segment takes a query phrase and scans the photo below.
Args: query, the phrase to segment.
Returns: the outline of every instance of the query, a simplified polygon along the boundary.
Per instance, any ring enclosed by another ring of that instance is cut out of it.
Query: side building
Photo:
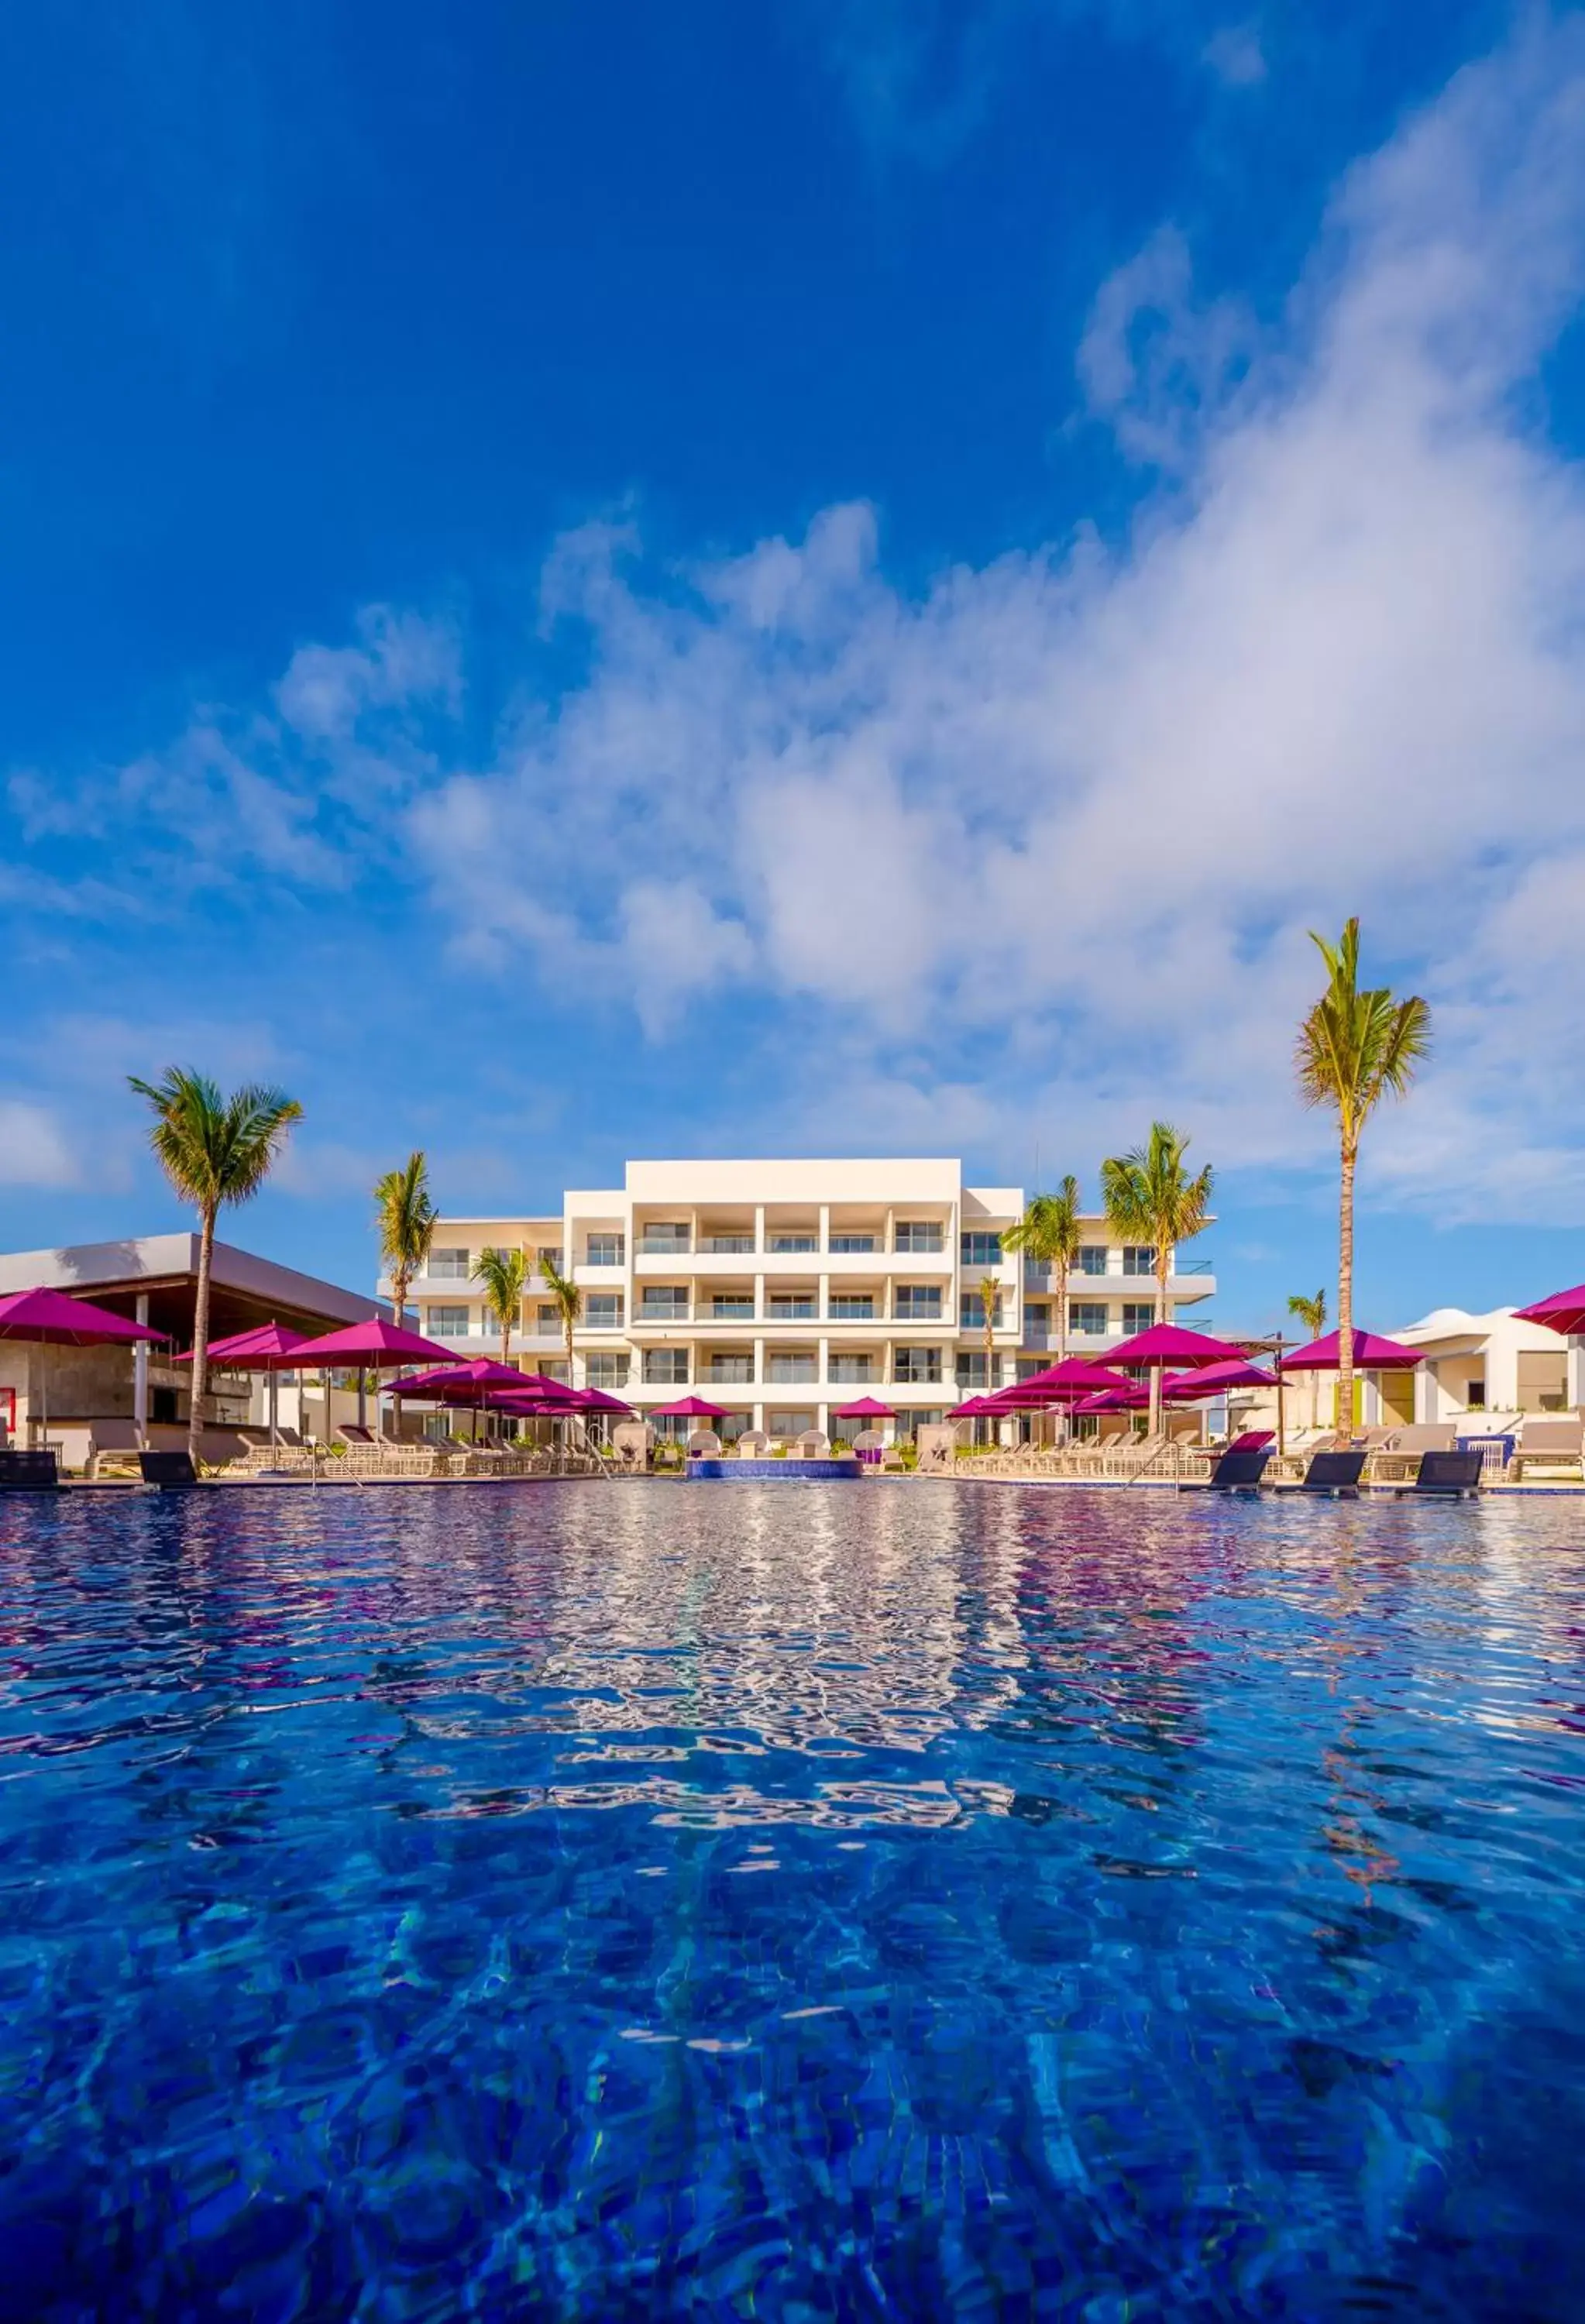
[[[426,1273],[409,1289],[418,1329],[468,1355],[499,1353],[501,1334],[473,1272],[484,1248],[520,1248],[578,1284],[583,1307],[573,1342],[572,1383],[616,1392],[643,1413],[691,1393],[725,1408],[729,1438],[752,1425],[781,1437],[812,1426],[839,1434],[834,1408],[867,1396],[895,1409],[897,1434],[909,1434],[969,1395],[1001,1387],[1052,1360],[1059,1341],[1049,1272],[1005,1252],[1001,1236],[1024,1211],[1023,1189],[967,1185],[957,1160],[631,1161],[622,1188],[568,1191],[560,1214],[443,1219]],[[1092,1219],[1068,1287],[1068,1351],[1098,1357],[1155,1318],[1154,1252],[1115,1242],[1100,1216]],[[513,1335],[513,1360],[558,1378],[569,1376],[563,1326],[541,1278],[530,1288]],[[1172,1311],[1206,1302],[1216,1287],[1207,1261],[1175,1262],[1167,1290]],[[988,1352],[981,1286],[995,1284]]]

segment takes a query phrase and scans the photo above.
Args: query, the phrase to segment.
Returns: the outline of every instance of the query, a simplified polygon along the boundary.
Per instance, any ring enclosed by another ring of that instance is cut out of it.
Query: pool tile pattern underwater
[[[1258,1507],[934,1487],[670,1488],[574,1483],[508,1491],[90,1499],[0,1507],[0,2310],[33,2318],[1010,2318],[1578,2317],[1585,2313],[1585,1972],[1579,1937],[1585,1884],[1585,1555],[1574,1508]]]

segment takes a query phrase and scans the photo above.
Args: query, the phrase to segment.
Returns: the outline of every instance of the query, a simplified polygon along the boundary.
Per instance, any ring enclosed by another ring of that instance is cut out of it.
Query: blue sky
[[[1331,1148],[1291,1094],[1291,1026],[1317,980],[1304,930],[1362,914],[1369,962],[1434,1002],[1439,1049],[1417,1094],[1372,1137],[1364,1176],[1359,1306],[1384,1326],[1438,1303],[1521,1299],[1585,1275],[1578,921],[1585,899],[1585,18],[1452,0],[1214,6],[1190,0],[805,0],[805,5],[405,7],[79,4],[0,27],[3,602],[0,1244],[31,1246],[171,1222],[122,1078],[176,1061],[284,1081],[309,1110],[290,1165],[238,1236],[349,1280],[371,1271],[367,1185],[418,1142],[448,1208],[545,1204],[646,1152],[952,1152],[998,1182],[1096,1167],[1165,1112],[1221,1173],[1218,1322],[1254,1327],[1333,1268]]]

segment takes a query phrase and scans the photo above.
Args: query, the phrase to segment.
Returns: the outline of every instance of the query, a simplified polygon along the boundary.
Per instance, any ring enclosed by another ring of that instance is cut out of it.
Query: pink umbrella
[[[273,1322],[209,1343],[207,1362],[217,1369],[263,1371],[269,1373],[268,1419],[272,1445],[278,1442],[278,1393],[277,1372],[296,1368],[296,1351],[305,1343],[306,1335]],[[194,1352],[189,1351],[176,1357],[176,1362],[191,1363]]]
[[[1515,1310],[1516,1318],[1542,1324],[1565,1337],[1585,1334],[1585,1284],[1550,1296],[1530,1305]]]
[[[705,1420],[717,1420],[727,1416],[727,1410],[692,1395],[669,1404],[651,1408],[650,1417],[683,1417]]]
[[[1004,1416],[1009,1408],[999,1404],[994,1398],[981,1395],[968,1399],[948,1412],[947,1418],[954,1421],[963,1418],[995,1417]]]
[[[1106,1360],[1110,1368],[1147,1367],[1154,1369],[1169,1366],[1189,1368],[1243,1360],[1243,1350],[1237,1345],[1175,1324],[1157,1323],[1109,1351]]]
[[[1018,1381],[999,1391],[991,1400],[1005,1413],[1075,1402],[1081,1397],[1129,1385],[1117,1370],[1083,1358],[1072,1358]]]
[[[1354,1367],[1360,1371],[1414,1368],[1423,1360],[1424,1351],[1361,1329],[1352,1332]],[[1335,1331],[1278,1359],[1278,1368],[1281,1372],[1337,1370],[1340,1365],[1339,1333]]]
[[[1074,1408],[1078,1415],[1096,1415],[1124,1411],[1134,1411],[1147,1407],[1149,1400],[1148,1390],[1138,1384],[1129,1383],[1125,1387],[1099,1393],[1077,1403]]]
[[[378,1371],[383,1366],[416,1361],[450,1360],[450,1351],[375,1315],[322,1337],[303,1342],[293,1352],[291,1369],[329,1370],[339,1366],[375,1370],[376,1412],[379,1391]],[[330,1388],[327,1381],[325,1394],[327,1434],[330,1425]]]
[[[1276,1387],[1276,1377],[1239,1358],[1224,1363],[1210,1365],[1184,1373],[1164,1384],[1163,1396],[1168,1401],[1187,1401],[1216,1396],[1233,1388]]]
[[[0,1297],[0,1339],[45,1345],[87,1346],[128,1344],[157,1341],[166,1335],[105,1309],[44,1286]],[[41,1424],[48,1439],[47,1370],[41,1358],[40,1371]]]
[[[486,1400],[499,1390],[541,1397],[556,1392],[559,1385],[542,1374],[526,1372],[495,1360],[483,1358],[420,1373],[402,1375],[389,1384],[389,1393],[399,1396],[415,1396],[463,1406]]]
[[[871,1397],[867,1397],[834,1407],[834,1417],[844,1419],[872,1419],[897,1418],[895,1409]]]

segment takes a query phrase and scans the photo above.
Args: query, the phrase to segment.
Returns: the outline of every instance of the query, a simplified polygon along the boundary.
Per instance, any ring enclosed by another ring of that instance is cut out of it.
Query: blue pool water
[[[29,2318],[591,2318],[1577,2319],[1585,2313],[1585,1527],[1580,1507],[1243,1506],[939,1485],[701,1488],[577,1482],[517,1489],[252,1493],[0,1506],[0,2310]]]

